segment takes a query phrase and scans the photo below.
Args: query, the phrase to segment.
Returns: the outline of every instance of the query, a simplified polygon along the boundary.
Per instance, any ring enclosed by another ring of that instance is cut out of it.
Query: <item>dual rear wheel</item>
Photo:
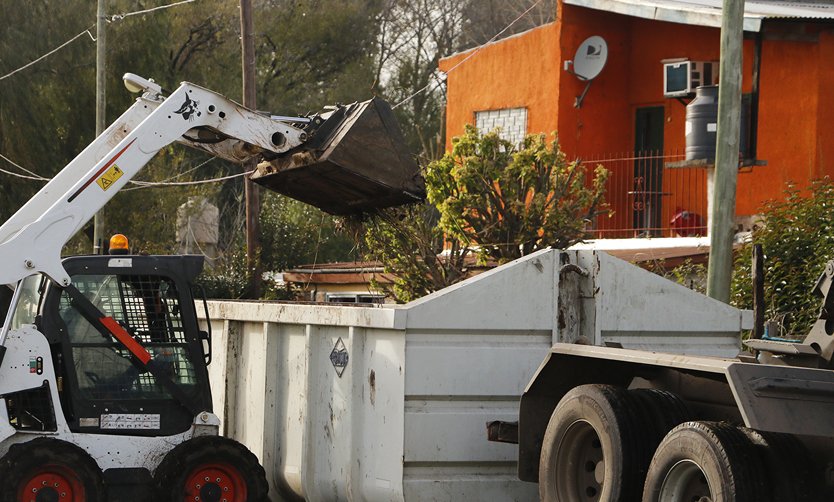
[[[627,501],[660,502],[803,501],[812,500],[808,456],[800,442],[791,436],[758,432],[723,423],[691,422],[692,415],[683,401],[672,393],[658,390],[629,390],[607,385],[583,385],[568,391],[554,410],[544,436],[539,469],[539,488],[541,501],[574,502],[608,502]],[[785,466],[791,466],[791,472],[786,477]]]

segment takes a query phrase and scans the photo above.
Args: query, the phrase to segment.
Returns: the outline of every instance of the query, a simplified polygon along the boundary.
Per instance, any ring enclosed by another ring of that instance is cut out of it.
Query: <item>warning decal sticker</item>
[[[100,417],[100,429],[160,429],[160,414],[102,414]]]
[[[95,181],[105,191],[111,187],[124,173],[116,164],[113,164],[102,176]]]

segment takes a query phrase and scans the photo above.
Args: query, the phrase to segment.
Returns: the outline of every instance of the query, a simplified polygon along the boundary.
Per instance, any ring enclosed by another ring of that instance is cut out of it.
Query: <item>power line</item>
[[[167,186],[187,186],[211,183],[224,181],[252,174],[254,170],[238,173],[233,175],[205,180],[200,180],[185,182],[155,182],[133,181],[133,183],[142,187]]]
[[[97,26],[93,24],[62,44],[32,61],[0,77],[1,81],[39,62],[69,45],[87,33],[93,42],[97,41],[89,31]],[[193,2],[197,0],[184,0],[148,9],[113,15],[109,18],[107,22],[113,22],[122,20],[128,17],[149,13]]]
[[[239,173],[232,175],[204,180],[200,180],[184,182],[172,182],[168,180],[179,178],[213,161],[217,157],[213,157],[209,159],[189,170],[163,181],[157,182],[131,180],[130,183],[138,186],[124,191],[146,188],[169,186],[187,186],[212,183],[224,181],[235,178],[252,174],[254,170]],[[25,175],[0,168],[1,173],[24,179],[40,181],[50,181],[50,179],[39,175],[21,166],[2,154],[0,154],[0,158],[6,161],[31,175]]]
[[[475,50],[462,60],[449,69],[446,73],[447,75],[480,52],[485,47],[496,40],[514,25],[523,18],[537,6],[542,2],[542,0],[538,0],[484,44],[475,49]],[[395,109],[406,103],[425,91],[434,84],[435,87],[431,89],[433,90],[442,82],[439,78],[437,82],[431,82],[396,104],[391,109]]]
[[[1,81],[33,65],[64,48],[85,34],[89,35],[92,40],[95,41],[95,39],[89,31],[95,27],[95,23],[89,27],[54,49],[45,54],[13,71],[8,73],[0,78]]]
[[[185,4],[194,2],[196,0],[181,0],[183,1],[176,2],[169,4],[147,9],[125,13],[120,14],[112,15],[109,20],[111,22],[118,21],[131,16],[139,15],[153,12]]]
[[[40,176],[36,173],[29,170],[16,163],[7,157],[0,153],[0,158],[1,158],[21,170],[27,173],[32,176],[26,176],[4,170],[0,170],[1,171],[8,174],[26,179],[44,180],[44,181],[49,179]]]

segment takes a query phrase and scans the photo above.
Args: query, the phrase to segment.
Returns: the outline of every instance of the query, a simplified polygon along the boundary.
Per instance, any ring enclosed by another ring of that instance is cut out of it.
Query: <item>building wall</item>
[[[451,149],[451,138],[462,135],[466,124],[473,124],[476,111],[481,111],[523,107],[528,109],[527,123],[528,131],[553,132],[557,129],[559,72],[555,71],[561,63],[558,42],[559,24],[551,23],[522,34],[443,59],[440,63],[440,70],[447,73],[447,149]],[[456,67],[476,49],[478,54]]]
[[[720,29],[655,21],[560,4],[556,22],[488,46],[448,74],[447,149],[453,137],[462,134],[465,124],[473,122],[475,111],[519,107],[528,107],[528,132],[558,132],[561,146],[570,157],[596,159],[625,154],[634,150],[635,111],[642,106],[664,107],[664,152],[685,153],[685,104],[662,96],[662,59],[682,57],[694,60],[718,61],[720,53]],[[834,30],[824,24],[798,28],[794,25],[763,32],[758,131],[758,158],[768,161],[766,166],[742,169],[738,177],[737,208],[738,215],[756,214],[766,200],[780,197],[788,180],[805,187],[811,179],[834,174],[834,134],[826,123],[834,110],[834,66]],[[571,59],[582,41],[593,34],[604,37],[608,45],[608,63],[599,76],[593,81],[580,109],[573,106],[586,84],[563,70],[563,61]],[[685,171],[664,170],[663,191],[669,193],[689,189],[705,193],[705,187],[692,187],[684,183]],[[744,41],[743,93],[750,93],[753,86],[754,39],[750,37]],[[611,182],[621,176],[624,187],[634,175],[628,163],[621,163]],[[472,51],[442,60],[440,70],[449,71]],[[632,210],[627,206],[615,209],[615,217],[627,224]],[[685,209],[706,215],[706,199]],[[665,205],[661,219],[668,222],[676,208]]]

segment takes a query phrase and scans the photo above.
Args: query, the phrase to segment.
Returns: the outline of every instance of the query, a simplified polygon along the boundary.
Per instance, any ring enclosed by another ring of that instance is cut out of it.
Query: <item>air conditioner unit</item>
[[[663,61],[664,77],[664,97],[670,98],[690,96],[694,94],[697,87],[705,85],[713,85],[718,83],[718,62],[679,60],[673,60],[671,61]]]

